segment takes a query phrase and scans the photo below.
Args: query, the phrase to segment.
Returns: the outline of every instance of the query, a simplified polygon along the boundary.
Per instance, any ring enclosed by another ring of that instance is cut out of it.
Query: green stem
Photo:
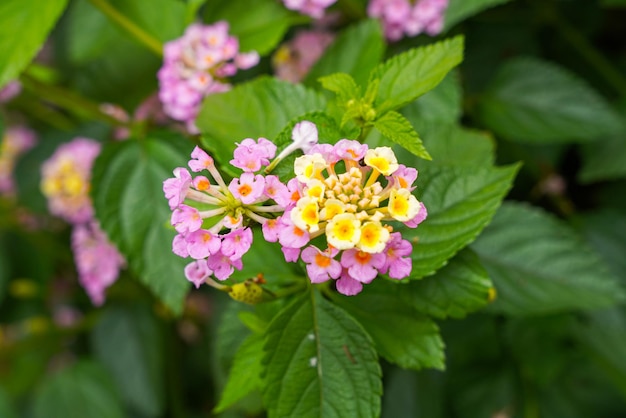
[[[105,0],[89,0],[91,4],[101,11],[106,16],[112,21],[137,39],[141,43],[157,54],[158,56],[162,56],[163,46],[161,42],[138,26],[131,20],[121,13]]]
[[[552,23],[562,37],[571,44],[586,61],[623,97],[626,97],[626,79],[622,73],[616,69],[610,61],[603,55],[577,30],[568,22],[563,19],[557,11],[553,10],[548,10],[545,15],[548,22]]]
[[[102,112],[99,104],[91,101],[76,93],[57,86],[50,85],[42,82],[31,76],[27,72],[19,78],[25,88],[33,93],[44,101],[50,103],[68,111],[79,117],[97,120],[117,126],[126,126],[126,124]]]

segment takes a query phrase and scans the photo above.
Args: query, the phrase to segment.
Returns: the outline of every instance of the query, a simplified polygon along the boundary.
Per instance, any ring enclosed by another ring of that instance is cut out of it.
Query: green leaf
[[[33,418],[42,418],[59,417],[70,418],[123,418],[125,414],[109,377],[100,366],[94,363],[83,361],[62,370],[44,380],[35,395],[33,403]]]
[[[171,252],[171,243],[176,231],[168,226],[171,211],[162,193],[162,182],[171,176],[173,168],[185,166],[188,158],[181,148],[187,145],[181,136],[173,135],[169,139],[165,133],[154,133],[152,137],[141,141],[130,140],[120,143],[108,143],[94,164],[92,184],[93,199],[97,217],[109,237],[126,257],[130,267],[144,284],[176,314],[181,313],[184,298],[190,285],[184,277],[183,271],[186,261]]]
[[[403,108],[401,113],[405,116],[419,129],[422,124],[431,123],[442,124],[454,124],[458,122],[462,114],[462,93],[458,75],[454,72],[450,72],[443,80],[440,84],[417,100],[412,102]]]
[[[356,416],[363,418],[379,416],[382,387],[380,379],[381,373],[373,343],[362,327],[343,310],[327,301],[313,290],[288,306],[273,320],[267,332],[265,364],[266,363],[264,400],[268,408],[268,417],[341,417]]]
[[[374,68],[369,78],[370,83],[379,78],[380,83],[376,100],[376,111],[380,114],[404,106],[432,89],[441,82],[448,72],[463,60],[463,36],[457,37],[439,42],[423,47],[413,49],[397,55]]]
[[[435,167],[421,171],[417,190],[423,190],[420,200],[426,205],[429,214],[426,220],[415,229],[403,228],[403,236],[413,241],[414,246],[412,254],[413,266],[410,278],[419,279],[435,272],[460,250],[472,242],[490,221],[508,191],[519,168],[519,164],[498,168],[464,167]]]
[[[450,0],[448,7],[445,12],[445,31],[451,28],[456,24],[486,9],[509,2],[511,0]]]
[[[626,283],[626,259],[624,255],[626,252],[626,219],[622,213],[611,209],[604,209],[591,212],[587,212],[579,216],[576,220],[577,226],[583,236],[588,243],[607,264],[614,274],[621,279],[622,283]]]
[[[131,306],[116,306],[107,308],[103,313],[91,334],[91,341],[95,356],[105,367],[109,371],[115,382],[125,403],[134,411],[138,412],[147,417],[156,417],[162,414],[164,407],[164,374],[162,344],[162,336],[159,330],[159,325],[148,307],[136,304]]]
[[[0,416],[4,418],[17,418],[17,414],[16,414],[11,402],[4,389],[0,386]]]
[[[432,159],[424,147],[418,134],[408,120],[398,112],[394,111],[390,111],[374,121],[374,126],[381,134],[395,143],[400,145],[418,157],[428,160]]]
[[[518,204],[506,203],[496,215],[492,223],[472,246],[493,280],[498,293],[497,300],[489,307],[494,311],[517,316],[545,314],[577,309],[590,309],[609,306],[625,299],[625,294],[607,268],[585,243],[567,226],[540,210]]]
[[[249,137],[254,139],[264,137],[273,140],[287,124],[295,118],[308,112],[324,110],[325,100],[320,93],[294,84],[267,77],[260,77],[251,82],[238,85],[232,90],[223,94],[210,95],[204,100],[201,111],[196,123],[202,133],[208,136],[206,143],[215,153],[220,161],[230,161],[237,142]]]
[[[30,62],[41,47],[66,6],[68,0],[3,0],[0,6],[0,88],[13,79],[15,79]]]
[[[343,73],[335,73],[330,75],[319,78],[319,81],[324,89],[328,90],[337,94],[338,101],[343,104],[351,99],[358,99],[360,95],[360,89],[353,78],[349,74]]]
[[[8,256],[8,252],[6,249],[6,240],[5,236],[4,231],[1,231],[0,236],[0,306],[2,306],[2,303],[5,296],[7,287],[10,279],[11,271],[11,261]]]
[[[377,351],[387,360],[404,368],[419,370],[423,368],[434,368],[443,370],[445,366],[444,344],[439,333],[439,329],[435,323],[426,316],[419,314],[409,303],[404,303],[400,296],[403,291],[404,285],[384,281],[380,279],[369,285],[356,297],[347,297],[337,294],[334,298],[335,303],[342,307],[352,315],[365,329],[375,342]]]
[[[623,134],[616,136],[608,137],[582,146],[581,153],[583,164],[578,176],[581,182],[586,183],[609,180],[620,179],[626,177],[626,164],[623,163],[626,161],[626,142]]]
[[[480,114],[485,125],[499,135],[510,140],[533,143],[549,143],[592,140],[623,130],[623,124],[619,116],[600,95],[583,80],[559,66],[534,58],[515,58],[503,65],[493,80],[481,103]]]
[[[351,26],[338,35],[336,39],[326,50],[322,56],[313,66],[303,82],[307,85],[314,86],[319,77],[339,72],[350,74],[359,86],[364,86],[367,82],[370,71],[379,64],[384,54],[385,44],[379,22],[375,20],[366,20],[358,24]]]
[[[262,384],[261,376],[264,339],[262,335],[256,334],[252,334],[244,341],[237,351],[234,358],[232,366],[229,373],[228,380],[224,389],[218,405],[214,408],[214,413],[222,412],[253,391],[261,388]]]
[[[475,311],[488,304],[490,290],[493,285],[487,273],[474,252],[468,249],[464,249],[453,258],[450,263],[441,269],[434,275],[419,281],[413,281],[399,287],[399,296],[407,301],[419,311],[432,316],[443,319],[448,317],[457,318],[464,318],[467,314]]]
[[[291,24],[295,22],[292,14],[281,4],[272,0],[256,0],[252,2],[245,0],[231,0],[222,2],[216,1],[206,2],[204,15],[208,22],[215,22],[219,20],[226,20],[230,26],[230,32],[238,38],[241,51],[256,51],[261,55],[269,54],[280,41]]]

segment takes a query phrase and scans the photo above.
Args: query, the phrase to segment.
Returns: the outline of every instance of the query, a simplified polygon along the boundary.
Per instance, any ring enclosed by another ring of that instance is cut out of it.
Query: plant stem
[[[50,85],[42,82],[31,76],[26,72],[19,78],[25,88],[31,91],[44,101],[50,103],[68,111],[79,117],[97,120],[117,126],[126,126],[126,124],[102,112],[99,104],[91,101],[76,93],[57,86]]]
[[[99,10],[112,21],[137,39],[141,43],[143,44],[159,56],[162,56],[163,45],[160,41],[135,24],[134,22],[121,13],[105,0],[89,0],[91,4]]]

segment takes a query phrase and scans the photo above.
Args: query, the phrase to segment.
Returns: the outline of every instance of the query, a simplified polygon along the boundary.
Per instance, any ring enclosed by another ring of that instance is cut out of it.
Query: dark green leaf
[[[507,2],[511,0],[450,0],[449,5],[445,12],[445,30],[447,30],[459,22],[488,8],[493,7]]]
[[[289,122],[305,113],[324,109],[325,101],[322,95],[315,91],[307,89],[300,85],[296,85],[268,77],[261,77],[251,82],[239,85],[227,93],[208,96],[204,101],[201,111],[196,123],[202,132],[208,137],[205,143],[220,156],[219,161],[229,161],[236,146],[235,143],[249,137],[254,139],[264,137],[273,140]]]
[[[373,343],[361,326],[344,311],[313,291],[286,307],[271,323],[267,334],[265,362],[266,366],[264,399],[268,408],[269,417],[326,417],[335,418],[353,416],[364,418],[379,416],[382,388],[380,378],[381,373]]]
[[[448,72],[463,60],[463,36],[457,37],[429,45],[424,47],[416,48],[395,56],[376,67],[369,76],[370,83],[377,79],[380,80],[376,102],[376,111],[381,114],[394,109],[404,106],[432,89],[441,82]]]
[[[117,306],[106,309],[92,332],[92,344],[96,358],[107,368],[115,382],[125,403],[133,410],[147,417],[156,417],[162,414],[164,406],[164,375],[162,345],[162,337],[156,320],[150,311],[149,307],[141,305],[133,305],[127,307]]]
[[[443,80],[440,84],[417,100],[409,104],[403,108],[401,113],[407,117],[419,130],[421,125],[426,123],[441,124],[453,124],[458,122],[462,113],[462,94],[457,72],[450,72]]]
[[[481,103],[480,114],[485,125],[499,135],[505,138],[522,142],[545,143],[576,141],[588,141],[623,130],[623,124],[619,116],[600,95],[591,88],[584,80],[556,65],[533,58],[515,58],[503,65],[492,82],[489,89]]]
[[[183,271],[186,261],[171,252],[171,243],[176,231],[167,226],[171,213],[162,192],[162,182],[171,176],[173,168],[185,166],[188,158],[181,149],[186,144],[181,137],[168,138],[161,134],[155,134],[152,138],[140,142],[131,140],[120,143],[108,143],[94,165],[92,185],[94,205],[97,217],[110,238],[127,258],[130,267],[149,288],[175,313],[181,313],[183,301],[189,287],[189,282],[185,279]]]
[[[84,361],[69,367],[45,379],[36,393],[33,404],[33,418],[50,418],[54,417],[73,418],[121,418],[125,416],[120,401],[109,377],[99,365]]]
[[[374,126],[383,136],[400,145],[418,157],[428,160],[432,159],[424,147],[418,134],[408,120],[398,112],[394,111],[390,111],[374,121]]]
[[[599,181],[619,179],[626,177],[626,146],[626,139],[624,134],[606,138],[582,146],[581,153],[583,161],[583,165],[578,178],[585,183],[589,183]]]
[[[343,31],[327,49],[320,59],[313,66],[303,82],[308,85],[315,86],[319,77],[339,72],[350,74],[359,86],[365,86],[370,72],[375,66],[379,64],[384,54],[385,44],[379,22],[372,20],[366,20]]]
[[[501,168],[457,167],[435,167],[421,171],[417,184],[423,192],[420,200],[427,206],[429,217],[414,230],[404,229],[403,235],[412,240],[414,246],[412,255],[413,263],[411,278],[418,279],[431,274],[446,264],[448,260],[461,249],[473,241],[490,221],[508,191],[519,168],[519,164]]]
[[[261,388],[262,384],[261,376],[264,338],[260,335],[256,334],[252,334],[244,341],[237,351],[235,355],[225,388],[224,389],[218,405],[214,408],[214,412],[218,413],[228,408],[253,391]]]
[[[493,311],[519,316],[544,314],[577,309],[589,309],[609,306],[623,300],[626,296],[604,264],[578,236],[565,225],[542,211],[518,204],[506,203],[496,215],[492,223],[472,246],[490,275],[498,292],[498,297],[491,307]]]
[[[450,263],[441,269],[434,275],[419,281],[413,281],[400,287],[398,295],[411,303],[420,312],[442,319],[447,317],[458,318],[463,318],[468,314],[481,308],[487,304],[492,283],[486,272],[475,253],[468,249],[464,249],[453,258]]]
[[[42,46],[48,35],[67,4],[67,0],[3,0],[0,6],[0,88],[9,81],[16,78],[20,73],[30,62]]]
[[[0,416],[4,418],[17,418],[17,414],[16,414],[11,402],[5,391],[0,387]]]
[[[626,284],[626,259],[624,255],[626,252],[626,219],[622,213],[614,210],[605,209],[592,212],[584,213],[577,218],[579,228],[586,241],[606,263],[616,277],[619,277],[621,282]]]
[[[431,368],[444,369],[444,345],[437,326],[431,319],[418,313],[410,304],[404,303],[400,297],[404,287],[402,284],[385,282],[380,279],[369,285],[356,297],[347,297],[337,294],[334,301],[349,312],[365,329],[375,342],[377,351],[385,359],[402,367],[417,370],[424,368]]]

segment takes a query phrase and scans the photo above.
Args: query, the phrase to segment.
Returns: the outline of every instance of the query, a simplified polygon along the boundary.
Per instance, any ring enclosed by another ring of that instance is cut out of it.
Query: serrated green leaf
[[[171,243],[176,231],[168,227],[171,212],[162,193],[162,182],[170,177],[173,168],[185,166],[188,158],[181,149],[186,144],[181,137],[174,135],[172,139],[162,134],[154,133],[152,137],[141,142],[129,140],[121,143],[110,143],[106,145],[94,165],[92,182],[93,200],[97,218],[109,237],[126,257],[130,267],[144,284],[176,314],[181,313],[184,298],[189,288],[189,283],[184,277],[183,271],[186,261],[171,252]]]
[[[486,9],[509,2],[511,0],[450,0],[444,16],[445,20],[444,30],[447,30],[453,27],[457,23],[470,17]]]
[[[208,22],[215,22],[219,20],[226,20],[230,26],[230,32],[238,38],[241,51],[257,51],[261,56],[269,53],[278,44],[289,27],[295,21],[292,14],[282,5],[272,0],[256,0],[252,2],[245,0],[231,0],[227,1],[210,1],[205,6],[204,16]]]
[[[605,135],[609,135],[623,130],[624,126],[619,116],[600,95],[583,80],[557,65],[534,58],[516,58],[509,61],[499,69],[480,105],[481,119],[488,128],[505,138],[516,141],[534,143],[549,143],[593,140]]]
[[[59,417],[70,418],[123,418],[125,415],[120,402],[110,378],[102,368],[95,363],[83,361],[62,370],[44,380],[35,395],[33,403],[33,418],[42,418]]]
[[[475,311],[487,305],[489,298],[489,292],[493,285],[487,273],[474,252],[468,249],[464,249],[453,258],[450,263],[441,269],[434,275],[419,281],[413,281],[400,287],[399,296],[407,301],[419,311],[432,316],[443,319],[448,317],[457,318],[464,318],[467,314]]]
[[[511,186],[520,165],[513,165],[499,168],[465,167],[435,167],[420,171],[418,182],[418,191],[423,190],[420,200],[426,205],[429,214],[426,220],[415,229],[403,229],[403,236],[413,241],[414,246],[412,254],[413,265],[410,279],[418,279],[431,274],[446,264],[449,259],[475,239],[492,218]]]
[[[578,176],[581,182],[586,183],[590,183],[600,181],[620,179],[626,177],[626,164],[623,163],[626,161],[626,133],[624,134],[615,136],[596,141],[592,143],[583,145],[581,149],[582,163],[582,168]]]
[[[211,139],[205,142],[215,153],[220,161],[230,161],[237,142],[249,137],[254,139],[264,137],[273,140],[291,120],[308,112],[324,110],[325,100],[320,93],[294,84],[267,77],[260,77],[251,82],[240,84],[227,93],[211,95],[204,99],[201,111],[196,123],[200,130]]]
[[[422,124],[456,124],[460,119],[462,112],[462,94],[458,74],[455,72],[450,72],[441,83],[418,99],[412,102],[403,108],[401,112],[419,131]]]
[[[371,84],[372,80],[381,79],[376,100],[376,111],[381,114],[402,107],[432,89],[441,82],[448,72],[463,60],[463,36],[457,37],[439,42],[423,47],[413,49],[397,55],[374,68],[369,78]]]
[[[296,300],[281,312],[271,323],[267,333],[265,364],[265,385],[264,398],[270,418],[279,417],[337,417],[357,416],[363,418],[379,416],[382,387],[380,379],[381,373],[373,343],[362,327],[343,310],[327,301],[316,292],[312,292]]]
[[[498,211],[492,223],[472,246],[493,280],[498,293],[497,299],[490,307],[493,311],[518,316],[545,314],[577,309],[590,309],[609,306],[623,300],[626,296],[604,264],[570,228],[541,210],[518,204],[507,203]]]
[[[314,87],[318,78],[322,76],[338,72],[349,73],[359,86],[364,86],[372,69],[379,64],[384,54],[385,44],[379,22],[374,20],[366,20],[358,24],[350,27],[337,36],[335,40],[326,50],[322,56],[313,66],[303,82]]]
[[[262,335],[256,334],[252,334],[242,343],[235,355],[232,366],[229,373],[228,380],[224,389],[218,405],[213,409],[215,413],[222,412],[253,391],[261,388],[262,384],[261,376],[264,339]]]
[[[419,370],[423,368],[434,368],[443,370],[445,366],[444,344],[439,333],[439,327],[427,316],[419,314],[409,303],[404,303],[400,296],[404,288],[401,284],[386,282],[382,280],[377,280],[365,288],[357,297],[347,297],[337,294],[334,300],[337,304],[347,310],[365,329],[375,342],[377,351],[387,360],[404,368]]]
[[[0,88],[13,79],[17,78],[20,73],[30,62],[43,44],[46,38],[67,5],[67,0],[3,0],[0,6]]]
[[[91,334],[91,341],[95,356],[107,369],[115,382],[125,403],[134,411],[138,412],[147,417],[156,417],[162,414],[164,407],[164,370],[162,346],[162,336],[159,330],[158,325],[148,306],[136,305],[126,307],[118,306],[107,308],[103,313]]]
[[[360,89],[353,78],[349,74],[343,73],[335,73],[330,75],[322,77],[318,79],[324,89],[328,90],[337,94],[337,98],[342,104],[351,99],[358,99],[360,95]]]
[[[374,126],[383,136],[400,145],[410,152],[419,157],[428,160],[432,159],[424,147],[421,139],[409,121],[399,113],[395,111],[390,111],[374,121]]]

